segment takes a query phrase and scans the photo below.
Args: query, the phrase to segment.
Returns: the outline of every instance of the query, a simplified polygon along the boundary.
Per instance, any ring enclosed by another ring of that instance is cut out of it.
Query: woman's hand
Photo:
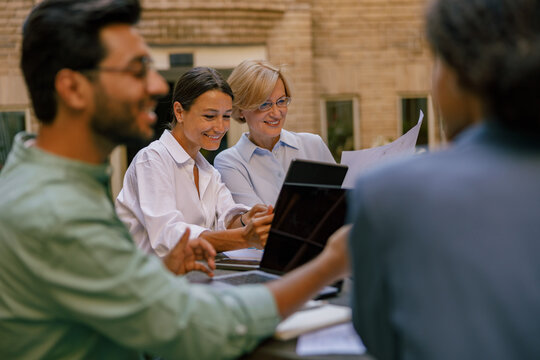
[[[246,225],[243,229],[242,236],[246,242],[248,247],[255,247],[259,249],[264,249],[272,221],[274,216],[273,211],[273,207],[260,204],[257,204],[251,208],[248,212],[243,215],[243,221]]]
[[[254,217],[258,217],[266,215],[273,213],[273,206],[269,205],[268,206],[263,204],[256,204],[247,212],[241,215],[242,222],[247,226],[247,225]]]

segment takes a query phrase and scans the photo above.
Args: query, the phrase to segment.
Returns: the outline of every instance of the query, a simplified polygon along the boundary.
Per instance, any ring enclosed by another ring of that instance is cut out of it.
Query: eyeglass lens
[[[289,105],[292,98],[288,97],[283,97],[275,101],[276,106],[281,107],[285,107]],[[271,101],[267,101],[265,102],[259,106],[259,110],[264,111],[271,109],[274,104],[275,103]]]

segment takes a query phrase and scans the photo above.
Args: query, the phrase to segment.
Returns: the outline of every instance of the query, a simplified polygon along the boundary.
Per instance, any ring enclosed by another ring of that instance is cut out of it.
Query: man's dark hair
[[[99,31],[105,26],[116,23],[133,25],[138,22],[141,10],[139,0],[44,0],[31,11],[23,26],[23,38],[21,60],[21,66],[34,108],[36,116],[42,123],[51,123],[56,115],[57,107],[56,96],[54,84],[56,75],[61,69],[68,68],[76,71],[95,69],[106,55],[106,50],[101,43],[99,37]]]
[[[174,102],[179,102],[184,110],[188,111],[196,99],[201,95],[210,90],[218,90],[228,95],[233,99],[234,99],[233,91],[232,90],[227,82],[217,70],[207,67],[195,67],[183,74],[177,81],[174,88],[172,99],[172,119],[170,125],[171,130],[176,123],[176,118],[174,114]]]
[[[530,132],[540,135],[540,2],[536,0],[435,0],[428,9],[427,18],[427,37],[435,53],[452,68],[456,71],[462,85],[481,97],[487,107],[488,116],[515,130]]]

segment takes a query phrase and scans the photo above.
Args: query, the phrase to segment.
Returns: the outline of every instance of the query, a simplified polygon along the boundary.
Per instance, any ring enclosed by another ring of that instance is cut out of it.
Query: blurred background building
[[[182,73],[193,66],[209,66],[219,69],[226,77],[243,59],[265,59],[277,65],[285,65],[292,82],[294,94],[285,126],[289,130],[319,133],[328,144],[339,163],[341,151],[366,148],[391,142],[417,123],[420,109],[426,114],[418,142],[419,146],[434,148],[443,141],[442,131],[431,101],[431,58],[424,34],[423,14],[426,0],[281,0],[265,1],[243,0],[141,0],[144,11],[139,29],[150,46],[157,68],[171,86]],[[30,8],[40,0],[0,0],[0,168],[4,162],[14,133],[24,129],[34,132],[37,128],[18,64],[21,44],[21,25]],[[119,191],[125,170],[136,150],[119,147],[112,155],[114,173],[112,187],[115,194]],[[163,99],[157,109],[159,121],[156,127],[158,138],[170,117],[169,99]],[[245,128],[231,121],[231,128],[221,148],[234,145]],[[215,154],[205,154],[211,161]]]

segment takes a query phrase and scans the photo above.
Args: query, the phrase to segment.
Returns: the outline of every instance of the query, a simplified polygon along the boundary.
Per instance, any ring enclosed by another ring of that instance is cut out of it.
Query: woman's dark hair
[[[100,42],[99,33],[102,28],[108,25],[118,23],[133,25],[138,22],[141,10],[139,0],[44,0],[32,9],[23,26],[23,35],[21,61],[21,67],[30,95],[36,115],[42,123],[51,123],[56,115],[57,107],[54,82],[57,73],[62,69],[67,68],[78,71],[95,69],[103,58],[107,55],[106,50]]]
[[[434,0],[428,8],[427,19],[427,37],[435,54],[455,70],[462,85],[482,98],[486,107],[487,115],[509,127],[519,131],[540,133],[540,2],[536,0]]]
[[[179,102],[184,110],[188,111],[196,99],[205,92],[212,90],[218,90],[228,95],[234,100],[234,96],[232,90],[227,82],[217,70],[207,67],[195,67],[183,74],[177,81],[174,88],[172,99],[172,118],[169,125],[172,130],[177,121],[174,112],[174,102]]]

